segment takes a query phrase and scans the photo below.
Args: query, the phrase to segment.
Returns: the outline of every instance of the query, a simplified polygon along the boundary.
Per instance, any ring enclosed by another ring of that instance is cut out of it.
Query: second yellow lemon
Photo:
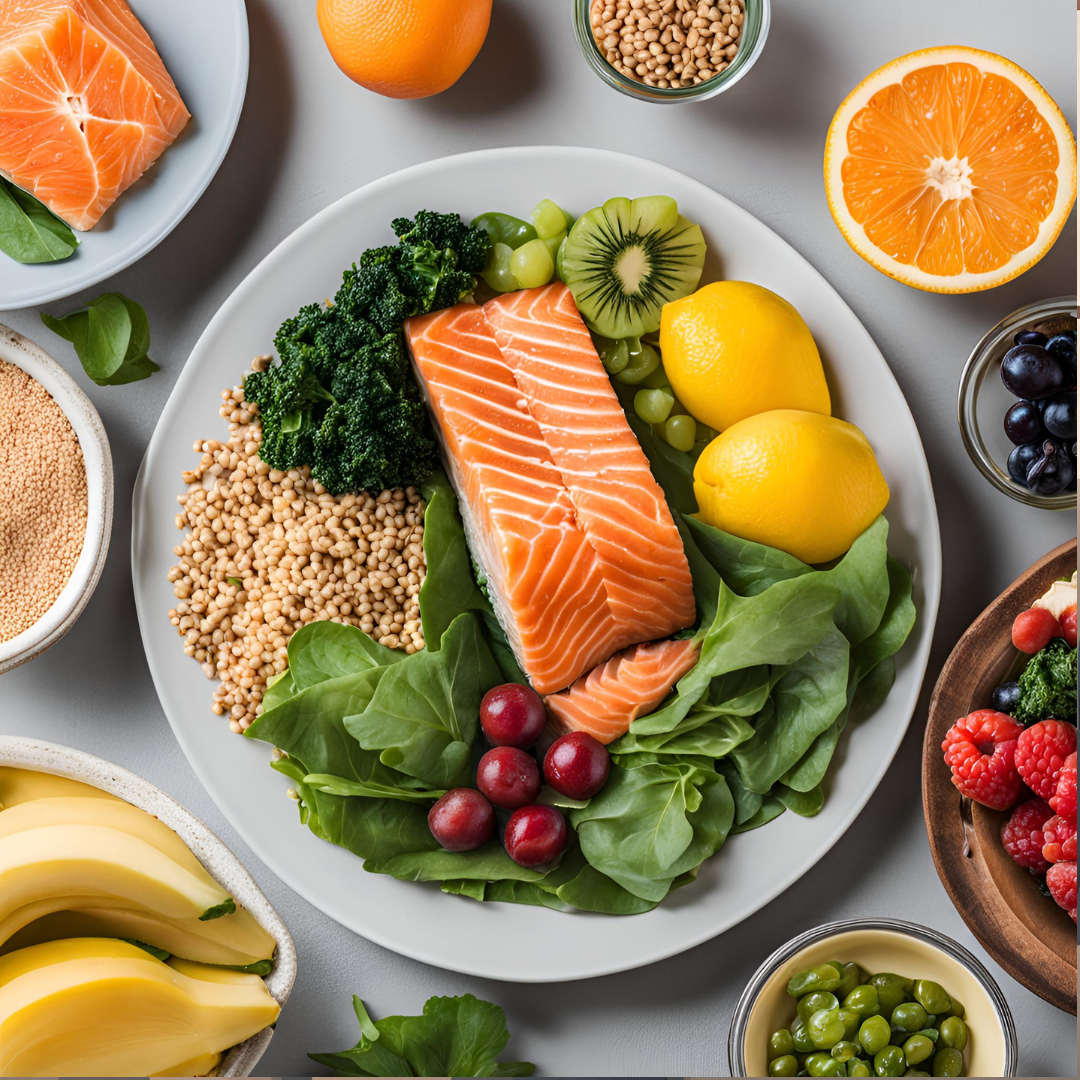
[[[825,414],[831,413],[830,396],[817,346],[804,320],[790,303],[762,286],[742,281],[719,281],[704,286],[688,297],[664,305],[661,319],[660,342],[665,371],[678,398],[698,421],[722,431],[753,414],[779,409],[796,409]]]
[[[694,488],[701,520],[736,536],[781,549],[808,563],[819,564],[840,557],[885,508],[889,498],[888,486],[865,435],[855,426],[830,416],[798,410],[778,410],[757,414],[732,426],[707,445],[694,468]]]

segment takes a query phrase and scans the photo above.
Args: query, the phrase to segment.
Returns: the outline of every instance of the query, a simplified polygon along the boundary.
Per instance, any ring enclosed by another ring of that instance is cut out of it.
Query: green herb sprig
[[[0,250],[18,262],[25,264],[37,264],[64,260],[72,255],[80,244],[70,227],[53,213],[41,202],[6,179],[0,177]]]

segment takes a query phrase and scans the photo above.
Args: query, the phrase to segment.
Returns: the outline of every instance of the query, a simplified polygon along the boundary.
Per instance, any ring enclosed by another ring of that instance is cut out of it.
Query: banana
[[[201,1062],[241,1042],[276,1021],[279,1009],[260,977],[228,971],[229,979],[201,977],[207,973],[194,964],[167,965],[135,946],[114,939],[73,939],[42,944],[0,957],[0,1076],[67,1075],[144,1076],[174,1070],[176,1063]]]
[[[0,807],[7,808],[37,799],[48,797],[83,797],[119,801],[116,797],[95,787],[63,777],[35,771],[6,766],[0,768]]]
[[[222,1056],[219,1052],[200,1056],[165,1070],[149,1075],[153,1077],[201,1077],[210,1075],[220,1063]]]

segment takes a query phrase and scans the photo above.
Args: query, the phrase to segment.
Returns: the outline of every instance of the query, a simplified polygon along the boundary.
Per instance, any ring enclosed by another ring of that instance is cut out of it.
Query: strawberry
[[[1076,727],[1057,719],[1046,719],[1032,725],[1020,734],[1015,751],[1015,765],[1023,781],[1040,798],[1048,800],[1055,795],[1058,779],[1067,758],[1076,751],[1077,741]]]
[[[942,745],[945,761],[951,770],[953,785],[964,795],[993,809],[1008,809],[1017,801],[1022,789],[1022,782],[1014,760],[1018,740],[1025,731],[1022,725],[1007,715],[990,709],[984,709],[972,713],[956,722],[946,735]]]

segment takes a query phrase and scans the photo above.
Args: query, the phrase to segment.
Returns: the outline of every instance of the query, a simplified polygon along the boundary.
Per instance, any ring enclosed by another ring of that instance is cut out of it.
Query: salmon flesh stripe
[[[191,117],[149,35],[124,0],[0,0],[0,172],[32,194],[75,229],[90,229],[115,200],[152,165],[186,125]]]
[[[497,618],[505,629],[520,666],[541,695],[560,690],[622,648],[687,627],[695,618],[693,596],[681,540],[623,413],[604,410],[604,437],[592,437],[592,474],[601,479],[614,453],[621,459],[609,486],[611,509],[599,506],[602,484],[581,479],[586,467],[583,437],[571,452],[554,435],[545,403],[558,388],[517,372],[492,329],[492,308],[466,304],[407,321],[406,330],[411,356],[439,433],[447,468],[458,495],[469,546],[485,580]],[[655,501],[636,501],[619,490],[631,466],[639,464],[628,452],[627,437],[640,457],[639,481],[655,489]],[[590,359],[579,339],[574,342],[574,366],[585,370]],[[657,577],[667,581],[667,591],[686,595],[653,597]],[[606,376],[582,324],[594,368],[606,382]],[[578,473],[570,481],[559,460],[575,460]],[[626,599],[631,580],[638,584],[635,604]],[[566,416],[566,424],[581,424],[583,416]],[[502,331],[508,347],[514,334]],[[557,339],[543,348],[560,349]]]
[[[547,697],[546,702],[549,714],[549,732],[556,737],[572,731],[584,731],[606,745],[626,734],[634,720],[653,711],[697,661],[698,647],[693,639],[662,641],[636,645],[618,654],[577,680],[570,688]]]
[[[632,430],[568,288],[558,281],[545,287],[506,294],[483,306],[502,353],[530,407],[573,502],[578,521],[601,560],[613,618],[620,627],[622,646],[663,637],[692,624],[696,615],[691,576],[681,540],[662,491]]]

